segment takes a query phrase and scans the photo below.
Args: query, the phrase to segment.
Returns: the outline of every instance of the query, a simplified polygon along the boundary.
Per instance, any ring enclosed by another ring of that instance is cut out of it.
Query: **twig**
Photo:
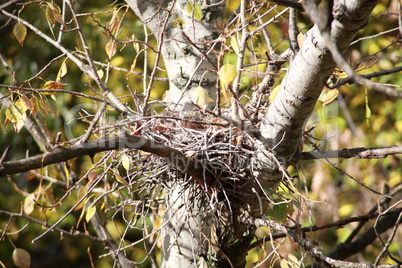
[[[390,155],[402,154],[402,146],[395,146],[388,147],[368,148],[363,147],[339,150],[332,151],[332,150],[320,152],[321,151],[300,152],[296,157],[297,159],[302,160],[322,159],[329,158],[343,158],[347,159],[349,158],[368,159],[381,158],[385,158]]]
[[[102,242],[105,240],[98,238],[100,237],[93,236],[87,233],[83,233],[77,230],[67,231],[58,227],[55,227],[54,230],[60,233],[70,236],[79,236],[88,238],[94,241]],[[50,224],[46,222],[43,222],[27,215],[25,215],[21,213],[13,213],[8,211],[0,210],[0,214],[3,214],[8,215],[12,217],[17,217],[24,218],[30,221],[46,227],[50,227]]]
[[[112,104],[111,106],[118,111],[123,114],[127,114],[129,112],[125,106],[107,89],[106,85],[104,85],[102,81],[99,81],[99,77],[96,71],[94,72],[89,66],[85,64],[81,61],[68,50],[56,41],[52,39],[45,34],[37,28],[31,24],[24,20],[2,9],[2,13],[9,17],[22,23],[27,27],[33,31],[39,36],[41,37],[58,49],[67,55],[69,59],[71,59],[80,69],[83,73],[87,74],[94,80],[102,85],[102,89],[107,92],[107,96]]]
[[[147,115],[147,109],[148,101],[150,97],[152,87],[154,82],[154,78],[156,75],[158,65],[161,57],[162,49],[163,44],[164,34],[167,24],[168,23],[172,12],[176,2],[176,0],[174,0],[171,4],[171,8],[167,11],[168,13],[164,22],[161,28],[159,28],[159,36],[157,37],[158,43],[158,52],[156,55],[156,57],[148,86],[145,90],[145,97],[144,102],[142,108],[142,115]]]

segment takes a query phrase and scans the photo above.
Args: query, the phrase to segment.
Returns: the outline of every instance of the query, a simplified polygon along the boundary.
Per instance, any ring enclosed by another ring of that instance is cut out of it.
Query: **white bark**
[[[219,47],[219,43],[211,42],[218,38],[220,31],[216,26],[221,25],[223,16],[223,9],[225,5],[225,1],[218,0],[208,1],[198,1],[202,8],[202,20],[200,21],[187,12],[186,7],[188,1],[138,0],[127,0],[127,2],[134,11],[137,16],[142,20],[158,39],[158,42],[163,42],[162,50],[162,54],[170,82],[169,94],[173,109],[189,109],[194,108],[190,96],[191,91],[197,87],[201,86],[206,89],[212,99],[216,101],[216,92],[217,76],[215,71],[217,71],[217,58],[213,51]],[[213,107],[215,103],[211,102],[209,108]],[[180,107],[175,107],[174,104],[180,104]]]
[[[336,66],[329,51],[325,48],[325,43],[316,25],[306,35],[306,40],[299,52],[292,62],[285,78],[277,95],[267,111],[261,125],[261,132],[268,148],[273,148],[277,157],[286,165],[294,157],[306,122],[311,114],[324,85]],[[343,54],[359,30],[365,26],[368,20],[369,15],[378,2],[371,0],[350,0],[346,1],[340,0],[335,2],[333,12],[334,18],[331,28],[331,38],[337,45],[339,49]]]

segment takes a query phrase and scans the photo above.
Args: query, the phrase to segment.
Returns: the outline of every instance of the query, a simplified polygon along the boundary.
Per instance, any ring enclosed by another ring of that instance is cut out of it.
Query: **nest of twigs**
[[[185,179],[190,183],[207,191],[213,188],[218,191],[223,191],[232,195],[237,195],[235,190],[241,188],[251,180],[251,160],[255,153],[254,149],[256,138],[249,132],[235,126],[226,117],[219,117],[199,111],[178,112],[168,111],[161,115],[142,118],[131,122],[129,131],[160,143],[180,151],[190,160],[195,160],[190,163],[202,166],[201,171],[213,176],[214,180],[211,185],[201,185],[188,177],[183,170],[179,170],[174,164],[174,160],[168,161],[152,154],[143,154],[134,161],[141,162],[141,167],[133,171],[131,178],[141,177],[141,182],[146,182],[143,187],[148,188],[147,193],[153,186],[168,185],[172,182]]]

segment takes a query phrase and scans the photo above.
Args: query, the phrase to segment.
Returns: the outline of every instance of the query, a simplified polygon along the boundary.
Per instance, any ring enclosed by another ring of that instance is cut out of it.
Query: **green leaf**
[[[201,21],[202,17],[202,10],[201,6],[198,2],[190,0],[190,1],[187,2],[186,9],[187,13],[192,16],[199,21]]]
[[[13,33],[17,40],[20,44],[22,47],[27,34],[27,28],[20,22],[16,23],[13,28]]]
[[[287,205],[284,203],[280,203],[282,204],[278,204],[274,205],[273,210],[273,215],[275,220],[279,222],[284,222],[286,220],[287,212]]]

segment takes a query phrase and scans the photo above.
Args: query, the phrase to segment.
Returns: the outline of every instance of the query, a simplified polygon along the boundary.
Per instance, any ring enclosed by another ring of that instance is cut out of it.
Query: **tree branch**
[[[188,174],[202,186],[208,185],[212,182],[213,176],[206,170],[202,167],[202,163],[198,163],[198,161],[188,158],[180,151],[164,145],[164,144],[139,136],[126,135],[102,138],[84,143],[75,144],[70,147],[60,148],[56,148],[47,153],[15,161],[11,161],[0,163],[0,177],[4,176],[28,171],[34,169],[41,168],[49,165],[69,160],[81,156],[88,155],[93,157],[96,153],[113,150],[120,150],[124,148],[135,149],[141,150],[147,152],[152,153],[163,158],[184,172]]]
[[[393,146],[389,147],[367,148],[362,147],[360,148],[355,148],[339,150],[331,151],[333,150],[327,151],[317,151],[301,152],[295,157],[299,160],[325,159],[330,158],[343,158],[347,159],[350,158],[369,159],[376,158],[385,158],[390,155],[402,154],[402,146]]]

